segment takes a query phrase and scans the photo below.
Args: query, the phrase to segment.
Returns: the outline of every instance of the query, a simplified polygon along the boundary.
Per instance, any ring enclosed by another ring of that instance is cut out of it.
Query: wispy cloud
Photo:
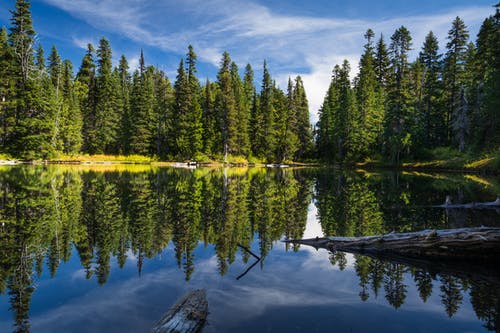
[[[87,50],[88,44],[91,44],[96,45],[97,43],[96,39],[91,38],[77,37],[73,36],[72,39],[73,44],[79,48],[86,50]]]
[[[332,67],[344,59],[350,60],[354,75],[357,71],[357,63],[364,43],[363,35],[367,28],[373,28],[377,34],[383,33],[387,41],[394,30],[403,24],[411,31],[413,37],[414,55],[418,52],[427,33],[431,29],[440,39],[441,46],[445,46],[445,37],[454,17],[459,16],[472,28],[474,35],[483,19],[492,13],[490,6],[471,6],[428,15],[391,17],[383,20],[369,20],[290,15],[274,12],[266,6],[253,2],[234,0],[187,0],[181,3],[171,0],[148,2],[136,0],[44,0],[99,29],[124,36],[135,42],[183,55],[188,44],[193,45],[201,61],[217,66],[222,52],[227,50],[241,67],[248,62],[260,65],[264,58],[268,59],[272,73],[284,88],[289,74],[299,74],[303,77],[314,122],[318,117],[314,114],[320,106],[329,83]],[[83,39],[74,38],[75,44],[81,46]]]

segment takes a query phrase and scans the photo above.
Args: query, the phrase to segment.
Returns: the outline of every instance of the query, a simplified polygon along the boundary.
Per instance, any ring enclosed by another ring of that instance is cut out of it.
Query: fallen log
[[[208,303],[206,297],[206,289],[201,289],[186,293],[183,297],[176,302],[172,307],[158,322],[153,328],[151,332],[154,333],[190,333],[201,332],[205,324],[208,313]]]
[[[490,208],[491,209],[500,209],[500,198],[497,198],[495,201],[491,202],[474,202],[463,204],[453,204],[450,196],[447,196],[444,204],[440,205],[433,206],[433,207],[451,209],[486,209]]]
[[[407,233],[392,233],[384,235],[360,237],[331,237],[296,240],[285,240],[285,242],[308,245],[318,248],[325,248],[331,251],[339,251],[366,254],[394,254],[407,257],[426,258],[435,258],[495,261],[500,261],[500,228],[484,227],[468,228],[441,230],[429,230]]]

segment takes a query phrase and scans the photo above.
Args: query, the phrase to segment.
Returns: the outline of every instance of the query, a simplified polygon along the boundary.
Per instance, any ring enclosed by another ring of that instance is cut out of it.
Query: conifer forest
[[[186,54],[179,63],[176,77],[169,78],[157,67],[149,65],[141,50],[138,69],[131,69],[125,56],[114,55],[108,39],[102,37],[97,45],[89,45],[79,64],[73,64],[60,55],[56,45],[45,51],[37,40],[28,0],[18,0],[11,12],[10,26],[2,28],[0,34],[0,154],[24,160],[56,159],[62,155],[84,154],[137,155],[153,156],[161,160],[225,160],[229,154],[250,161],[274,162],[318,160],[329,163],[359,162],[368,159],[380,159],[398,165],[403,159],[426,160],[434,147],[476,153],[498,151],[500,139],[500,3],[493,8],[492,15],[484,19],[477,36],[470,36],[465,22],[458,16],[451,22],[445,45],[439,45],[437,37],[430,30],[423,45],[413,45],[410,31],[402,25],[390,36],[383,36],[367,27],[362,54],[358,64],[334,64],[330,83],[316,124],[311,124],[309,107],[303,80],[300,76],[290,77],[287,87],[278,87],[264,60],[257,71],[249,64],[240,69],[228,52],[222,53],[216,80],[201,79],[197,69],[197,54],[192,46],[188,46]],[[409,52],[414,49],[420,50],[416,59],[410,59]],[[351,77],[354,66],[358,66],[357,76]],[[114,56],[118,66],[112,66]]]
[[[0,0],[0,333],[89,333],[186,332],[221,333],[288,332],[445,333],[500,332],[500,38],[500,2],[485,0],[356,1],[208,0]]]

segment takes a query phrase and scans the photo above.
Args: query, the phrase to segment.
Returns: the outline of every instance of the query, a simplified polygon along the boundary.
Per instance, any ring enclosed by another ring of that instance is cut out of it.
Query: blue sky
[[[39,40],[47,51],[55,43],[63,58],[69,58],[77,69],[80,65],[86,44],[91,41],[95,46],[102,35],[110,40],[115,61],[124,53],[133,67],[137,66],[140,49],[144,49],[146,62],[157,66],[164,70],[173,82],[180,58],[186,53],[188,44],[193,45],[199,57],[198,74],[203,83],[205,76],[213,80],[223,51],[228,51],[241,68],[250,62],[255,70],[257,86],[261,78],[262,61],[266,58],[271,73],[279,85],[284,88],[289,75],[294,76],[299,74],[303,77],[310,104],[313,122],[329,83],[332,68],[344,59],[348,59],[355,75],[363,43],[363,35],[367,28],[372,28],[378,36],[381,32],[387,41],[397,27],[404,25],[411,31],[413,39],[414,57],[420,49],[425,36],[431,29],[439,38],[440,46],[444,48],[447,33],[454,18],[459,15],[469,28],[470,34],[474,39],[483,20],[493,12],[493,0],[468,0],[372,1],[362,0],[355,1],[323,0],[316,1],[282,0],[185,0],[32,0],[32,11],[34,24]],[[2,0],[0,7],[0,25],[8,25],[10,16],[8,10],[13,8],[15,0]]]

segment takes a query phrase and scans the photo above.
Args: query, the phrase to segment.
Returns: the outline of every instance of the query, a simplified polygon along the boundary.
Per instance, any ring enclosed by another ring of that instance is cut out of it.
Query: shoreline
[[[226,163],[214,161],[210,162],[189,162],[167,161],[138,161],[116,160],[56,160],[26,161],[11,159],[0,160],[0,166],[35,165],[83,165],[87,166],[120,165],[148,165],[156,167],[166,167],[189,168],[193,169],[199,167],[254,167],[277,168],[297,168],[301,167],[308,168],[333,168],[341,170],[353,170],[357,169],[372,170],[403,171],[428,171],[444,173],[465,173],[476,174],[478,173],[496,175],[500,173],[500,170],[482,165],[475,167],[468,167],[465,165],[458,167],[454,167],[447,165],[436,165],[442,161],[422,161],[402,164],[397,166],[375,161],[364,163],[360,163],[340,165],[333,165],[321,163],[284,163],[280,164],[276,163]]]

